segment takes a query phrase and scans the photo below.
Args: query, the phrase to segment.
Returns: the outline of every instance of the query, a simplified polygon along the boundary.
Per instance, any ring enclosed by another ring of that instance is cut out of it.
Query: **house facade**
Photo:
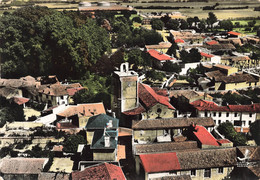
[[[250,124],[256,121],[260,112],[260,105],[258,104],[246,105],[236,105],[220,106],[213,102],[203,100],[199,100],[191,103],[191,105],[195,108],[197,116],[200,117],[212,117],[216,125],[218,125],[224,122],[228,121],[232,123],[237,131],[240,132],[249,132],[249,130]]]

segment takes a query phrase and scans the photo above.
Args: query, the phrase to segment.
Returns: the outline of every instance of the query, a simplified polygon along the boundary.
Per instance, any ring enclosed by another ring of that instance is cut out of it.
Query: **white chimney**
[[[109,136],[105,136],[104,139],[105,148],[106,147],[110,147],[110,137]]]
[[[107,128],[112,128],[113,124],[112,125],[112,120],[108,120],[110,121],[107,123]]]

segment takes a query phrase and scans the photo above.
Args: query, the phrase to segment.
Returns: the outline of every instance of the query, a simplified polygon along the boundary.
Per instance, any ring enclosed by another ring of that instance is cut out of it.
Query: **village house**
[[[10,158],[6,157],[0,160],[0,172],[3,179],[7,180],[20,179],[24,179],[33,180],[38,179],[39,174],[43,171],[44,167],[48,161],[48,158]]]
[[[146,84],[140,83],[138,79],[138,74],[133,71],[129,71],[128,64],[122,64],[119,71],[115,71],[114,75],[113,86],[112,111],[115,112],[117,117],[120,117],[120,125],[127,127],[132,127],[132,120],[151,119],[160,118],[170,118],[174,116],[175,108],[170,104],[167,90],[165,89],[153,88]]]
[[[212,117],[216,125],[218,125],[224,122],[231,122],[234,126],[237,132],[249,132],[249,128],[251,123],[255,122],[258,119],[260,111],[260,105],[258,104],[244,105],[234,105],[220,106],[215,103],[211,101],[202,100],[198,100],[191,103],[190,103],[194,108],[196,112],[197,117]]]
[[[227,56],[222,56],[221,59],[221,64],[222,64],[238,68],[238,70],[242,70],[255,67],[258,67],[260,64],[259,60],[255,59],[251,59],[247,56],[242,55],[234,56],[236,55],[232,56],[229,56],[225,55]]]
[[[172,57],[166,54],[164,54],[156,50],[152,49],[151,49],[147,51],[152,58],[152,60],[153,64],[156,68],[161,69],[163,65],[166,61],[169,61],[173,63],[177,63],[181,61],[177,61],[174,57]]]
[[[192,179],[197,180],[201,180],[207,178],[209,179],[220,180],[224,178],[230,174],[237,162],[236,157],[236,148],[227,148],[223,149],[207,149],[203,150],[199,149],[191,149],[179,151],[175,151],[160,153],[148,153],[140,154],[138,158],[138,162],[136,168],[137,174],[140,174],[140,177],[147,180],[158,178],[169,177],[181,175],[190,175]]]
[[[199,61],[202,63],[206,63],[217,64],[221,63],[221,58],[222,57],[211,54],[203,52],[200,52],[202,59]]]
[[[183,132],[188,130],[189,127],[193,124],[201,125],[206,127],[209,131],[213,130],[213,128],[215,125],[212,118],[164,118],[162,119],[144,119],[140,121],[134,121],[132,126],[133,132],[133,145],[138,144],[160,143],[161,142],[171,142],[178,141],[179,136],[181,136]]]
[[[91,179],[100,179],[113,180],[118,179],[122,180],[126,180],[126,178],[121,168],[121,167],[118,166],[110,163],[105,163],[107,162],[103,163],[102,163],[90,166],[81,171],[76,171],[72,172],[72,180]]]
[[[93,152],[93,160],[96,161],[116,161],[117,159],[118,143],[118,133],[119,119],[114,118],[105,114],[101,114],[94,116],[90,117],[86,125],[87,146],[88,145],[90,145],[90,148]]]
[[[62,129],[71,127],[84,128],[87,123],[89,118],[93,116],[98,115],[103,113],[104,115],[106,112],[104,106],[102,102],[98,103],[92,103],[84,104],[70,105],[63,111],[62,111],[57,114],[56,113],[57,119],[57,123],[56,125],[58,129]]]
[[[215,43],[215,40],[214,43],[210,43],[209,45],[209,42],[203,46],[205,48],[211,51],[213,54],[218,53],[227,53],[229,51],[234,51],[236,49],[234,45],[230,43]]]
[[[170,38],[175,40],[180,39],[186,42],[190,42],[192,44],[202,44],[202,43],[204,39],[204,34],[196,33],[196,31],[192,30],[186,30],[178,31],[170,30]]]
[[[145,45],[145,48],[148,50],[153,49],[161,53],[164,53],[165,54],[171,46],[173,44],[169,42],[160,42],[159,44],[149,45]]]

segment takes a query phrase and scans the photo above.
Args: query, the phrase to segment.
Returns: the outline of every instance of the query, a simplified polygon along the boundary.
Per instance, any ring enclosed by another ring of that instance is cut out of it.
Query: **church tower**
[[[138,97],[138,74],[134,71],[130,71],[129,68],[129,64],[127,63],[123,63],[120,67],[120,71],[114,71],[113,86],[112,111],[113,110],[119,118],[121,112],[122,112],[133,109],[137,107],[139,102]]]

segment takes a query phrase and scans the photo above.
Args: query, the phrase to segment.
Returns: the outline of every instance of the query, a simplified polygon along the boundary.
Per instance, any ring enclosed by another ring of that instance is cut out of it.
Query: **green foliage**
[[[176,57],[176,53],[178,49],[179,51],[179,48],[177,44],[176,44],[174,40],[173,39],[171,47],[167,50],[166,54],[168,54],[168,55]]]
[[[237,133],[234,128],[234,127],[231,122],[224,122],[226,123],[221,123],[218,127],[217,129],[220,133],[224,135],[225,137],[226,138],[230,140],[234,143],[234,146],[241,146],[246,145],[246,142],[247,140],[245,135],[241,133]]]
[[[201,58],[201,56],[199,52],[198,53],[198,49],[193,48],[189,51],[191,52],[188,52],[184,50],[180,51],[181,61],[182,59],[183,63],[187,63],[200,62]]]
[[[217,23],[217,18],[215,14],[213,12],[209,12],[208,15],[207,22],[210,26],[212,30],[213,26],[213,25],[216,21]]]
[[[64,152],[75,153],[77,152],[78,145],[81,144],[86,144],[86,139],[81,135],[71,135],[67,137],[64,142]]]
[[[162,20],[158,19],[152,19],[151,22],[152,29],[157,30],[163,30],[164,26],[164,24]]]
[[[0,97],[0,127],[5,126],[3,125],[7,122],[20,121],[24,121],[24,114],[23,107],[16,104],[12,102],[11,103],[3,97]]]
[[[233,23],[229,20],[224,20],[220,22],[220,28],[222,28],[227,31],[231,31],[233,28]]]
[[[165,74],[164,73],[153,70],[148,71],[146,72],[146,76],[149,80],[156,81],[157,80],[162,81],[165,76]]]
[[[174,19],[170,19],[166,25],[167,28],[169,29],[178,30],[179,26],[179,21]]]
[[[172,61],[166,61],[163,65],[162,70],[166,71],[167,72],[172,72],[179,73],[181,71],[181,67],[177,64],[175,63],[170,62]]]
[[[186,21],[183,19],[181,19],[180,22],[180,27],[182,30],[187,29],[188,29],[189,25],[188,25],[187,21]]]
[[[260,120],[257,120],[251,124],[250,127],[250,133],[251,133],[253,138],[258,146],[260,145]]]
[[[142,23],[142,21],[140,17],[138,15],[136,18],[135,16],[132,20],[133,22]]]
[[[106,52],[110,50],[110,43],[109,36],[106,30],[97,25],[95,21],[91,19],[87,19],[77,12],[59,12],[43,7],[26,7],[17,10],[10,14],[4,15],[0,17],[0,38],[1,42],[0,47],[0,52],[2,56],[2,72],[4,77],[9,78],[15,78],[29,74],[33,76],[57,74],[60,79],[71,78],[79,78],[83,76],[88,68],[95,64],[100,57]]]
[[[10,147],[4,147],[0,149],[0,158],[2,158],[9,154],[12,150],[12,148]]]

